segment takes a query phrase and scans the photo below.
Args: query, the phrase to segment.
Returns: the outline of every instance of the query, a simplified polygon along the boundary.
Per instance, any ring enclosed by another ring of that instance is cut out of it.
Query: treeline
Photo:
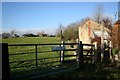
[[[48,34],[42,31],[36,34],[32,33],[26,33],[20,36],[21,35],[17,34],[18,33],[14,30],[10,30],[12,31],[2,33],[0,36],[2,38],[10,38],[23,37],[55,37],[57,35]]]
[[[62,26],[64,25],[60,24],[57,30],[56,31],[56,36],[60,37],[62,39],[60,40],[66,41],[70,40],[71,41],[76,41],[76,39],[79,39],[79,28],[83,23],[84,25],[84,21],[85,22],[89,19],[90,19],[92,18],[87,17],[82,19],[81,20],[70,24],[66,26]],[[112,30],[113,22],[111,19],[112,18],[106,17],[104,18],[102,18],[103,24],[104,22],[104,27],[109,28],[107,29]],[[93,18],[94,21],[98,23],[96,19],[95,21]],[[111,35],[111,32],[108,33]],[[100,20],[100,22],[101,22],[101,21]],[[100,24],[100,23],[99,22],[99,24]]]
[[[47,34],[48,33],[40,34],[36,34],[36,35],[32,33],[28,33],[21,35],[24,37],[55,37],[55,35]]]
[[[87,17],[85,18],[84,18],[79,21],[74,22],[69,24],[70,25],[64,26],[61,24],[59,26],[57,30],[56,31],[56,36],[62,38],[60,39],[64,41],[68,41],[69,40],[74,42],[75,41],[77,40],[75,39],[79,39],[79,29],[80,25],[84,23],[87,19],[90,19]]]
[[[5,38],[12,38],[21,37],[14,31],[16,30],[10,30],[10,32],[5,32],[0,35],[0,37]]]

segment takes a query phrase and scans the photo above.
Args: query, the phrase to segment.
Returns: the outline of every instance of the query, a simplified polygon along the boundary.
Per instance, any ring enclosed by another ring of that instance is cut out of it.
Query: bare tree
[[[60,23],[57,29],[56,28],[56,33],[57,37],[61,37],[61,40],[63,36],[64,26],[61,24]]]
[[[103,4],[100,4],[96,5],[96,6],[93,13],[93,20],[94,20],[98,23],[100,24],[103,20],[104,27],[108,28],[110,31],[108,32],[111,37],[111,31],[113,27],[113,21],[112,16],[108,15],[104,15],[104,8]]]
[[[36,34],[39,36],[43,36],[44,33],[45,35],[45,32],[43,31],[39,32]]]
[[[10,33],[11,37],[15,37],[14,36],[16,33],[16,31],[12,29],[11,31],[10,29]]]
[[[103,17],[103,22],[105,27],[111,30],[113,25],[113,19],[110,17],[105,17],[104,19]]]
[[[98,4],[95,8],[93,14],[93,19],[98,23],[100,23],[102,20],[104,13],[104,6],[102,4]]]

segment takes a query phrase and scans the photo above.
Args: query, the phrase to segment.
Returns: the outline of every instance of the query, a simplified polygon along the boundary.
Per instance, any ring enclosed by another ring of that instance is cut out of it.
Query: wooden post
[[[10,74],[9,63],[9,56],[8,47],[8,43],[2,43],[2,80],[9,80],[10,77],[9,72]],[[1,43],[0,42],[0,44],[1,44]]]
[[[80,42],[78,42],[77,51],[77,58],[79,69],[80,67]]]
[[[101,54],[100,47],[99,49],[96,41],[95,43],[95,63],[99,63],[101,60]]]
[[[80,70],[80,67],[82,67],[84,59],[83,61],[83,45],[81,40],[80,43],[78,45],[78,65]]]
[[[95,48],[94,52],[95,58],[95,62],[96,64],[98,59],[97,54],[98,56],[97,49],[98,51],[97,46],[97,42],[95,42]]]
[[[37,55],[37,45],[35,45],[35,50],[36,54],[35,58],[36,56],[36,68],[38,66]]]
[[[101,62],[101,48],[98,48],[97,54],[98,52],[97,57],[97,62]]]
[[[120,50],[118,53],[118,66],[120,66]]]
[[[105,58],[103,57],[104,53],[104,24],[102,20],[101,29],[101,48],[102,58]]]
[[[2,80],[2,44],[0,42],[0,79]]]
[[[104,57],[103,61],[107,64],[109,63],[110,59],[110,57],[109,48],[105,48],[108,50],[104,50]]]
[[[60,51],[60,63],[62,64],[64,61],[64,50],[62,51]],[[62,43],[61,47],[64,47],[64,42],[62,40],[61,44]]]

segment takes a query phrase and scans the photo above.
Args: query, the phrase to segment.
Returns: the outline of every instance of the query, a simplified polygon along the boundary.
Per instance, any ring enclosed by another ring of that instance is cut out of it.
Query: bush
[[[118,53],[118,49],[117,48],[113,48],[112,51],[113,56],[114,55]]]

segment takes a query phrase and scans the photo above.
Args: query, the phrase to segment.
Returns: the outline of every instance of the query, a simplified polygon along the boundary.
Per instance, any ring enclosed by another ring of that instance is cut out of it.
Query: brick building
[[[112,30],[112,44],[114,48],[120,49],[120,20],[119,20],[117,21],[116,21]]]
[[[84,43],[85,43],[89,44],[94,42],[97,41],[100,46],[101,39],[100,41],[101,37],[101,29],[102,25],[97,23],[97,22],[94,21],[90,19],[89,19],[87,20],[82,24],[80,25],[79,30],[79,40],[83,42]],[[110,41],[110,35],[109,34],[110,30],[105,27],[104,28],[104,42],[107,43],[108,41],[109,39]]]

